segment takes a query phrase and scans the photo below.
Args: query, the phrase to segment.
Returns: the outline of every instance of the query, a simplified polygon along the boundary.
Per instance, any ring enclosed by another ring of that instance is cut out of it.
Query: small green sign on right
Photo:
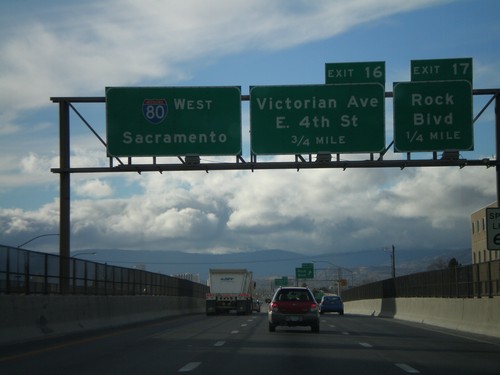
[[[466,151],[474,149],[473,138],[472,79],[472,59],[416,60],[411,62],[411,82],[394,83],[394,144],[396,152],[431,152],[448,150],[453,151]]]

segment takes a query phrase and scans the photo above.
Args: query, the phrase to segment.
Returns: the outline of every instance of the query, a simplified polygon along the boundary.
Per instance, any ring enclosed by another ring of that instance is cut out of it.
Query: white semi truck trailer
[[[252,314],[252,306],[254,289],[254,285],[252,272],[250,272],[245,269],[210,269],[209,272],[208,286],[210,287],[210,291],[206,296],[206,315],[212,315],[227,312],[234,310],[239,314]]]

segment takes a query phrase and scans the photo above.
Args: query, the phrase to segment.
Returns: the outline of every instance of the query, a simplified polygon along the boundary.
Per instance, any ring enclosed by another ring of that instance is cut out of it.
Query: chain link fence
[[[77,294],[100,295],[147,295],[180,296],[204,298],[209,289],[208,286],[187,280],[142,270],[120,267],[73,258],[62,258],[57,255],[37,252],[0,245],[0,293],[37,294]],[[60,276],[61,262],[66,262],[65,266],[70,270],[67,277]]]
[[[494,261],[425,272],[417,273],[384,280],[363,285],[342,291],[342,297],[344,301],[350,301],[366,299],[420,297],[463,298],[475,298],[500,296],[500,260]]]

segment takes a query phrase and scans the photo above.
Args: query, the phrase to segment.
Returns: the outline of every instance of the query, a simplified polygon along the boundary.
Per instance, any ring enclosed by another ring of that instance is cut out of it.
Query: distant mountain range
[[[380,250],[376,251],[348,252],[337,254],[306,255],[284,250],[265,250],[224,254],[203,254],[174,251],[126,250],[109,250],[89,249],[76,252],[77,258],[129,268],[140,268],[148,271],[171,275],[190,274],[199,275],[200,282],[204,283],[207,279],[210,268],[245,268],[253,272],[256,279],[271,279],[285,276],[295,278],[295,268],[301,267],[302,263],[314,263],[314,268],[319,271],[332,272],[340,268],[345,275],[354,275],[359,283],[380,280],[391,276],[391,251]],[[454,258],[461,264],[471,264],[471,249],[455,250],[399,250],[395,248],[396,276],[425,271],[431,268],[435,269],[446,267],[450,259]]]

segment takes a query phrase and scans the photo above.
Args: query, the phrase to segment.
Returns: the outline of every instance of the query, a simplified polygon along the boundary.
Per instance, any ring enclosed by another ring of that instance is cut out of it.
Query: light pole
[[[35,237],[17,246],[17,248],[20,248],[25,245],[39,238],[49,236],[59,236],[59,233],[54,233],[52,234],[43,234]]]
[[[391,260],[391,268],[392,278],[394,279],[396,276],[395,257],[395,247],[396,246],[392,245]],[[389,249],[385,248],[384,247],[384,251],[386,251]]]

